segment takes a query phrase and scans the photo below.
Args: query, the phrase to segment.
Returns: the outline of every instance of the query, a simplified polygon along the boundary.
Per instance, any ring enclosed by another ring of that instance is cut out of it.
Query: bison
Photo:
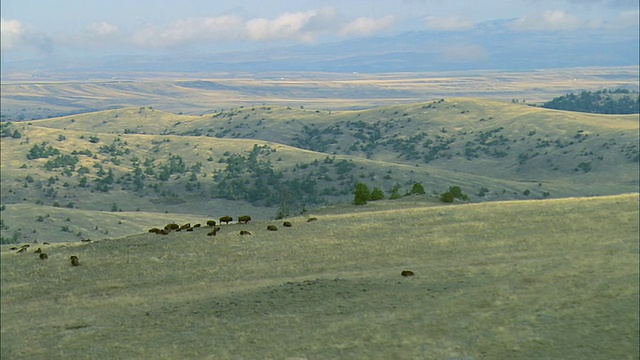
[[[48,255],[45,253],[40,253],[39,256],[39,258],[43,260],[48,259]]]
[[[245,235],[251,235],[251,232],[250,232],[246,230],[241,230],[239,233],[239,234],[244,236]]]
[[[267,228],[267,230],[272,231],[276,231],[278,230],[276,226],[274,225],[268,225]]]
[[[233,218],[230,216],[224,216],[219,219],[220,224],[221,223],[225,223],[227,224],[233,221]]]
[[[207,232],[207,236],[215,236],[217,232],[221,229],[220,227],[216,226],[213,230],[208,233]]]
[[[215,220],[209,220],[206,222],[207,226],[212,227],[214,227],[216,224]]]
[[[238,222],[241,223],[245,223],[245,224],[251,221],[251,217],[246,215],[245,215],[238,217]]]
[[[165,225],[164,229],[170,231],[174,230],[178,230],[180,227],[179,225],[174,223],[172,223]]]
[[[311,222],[319,220],[315,217],[310,217],[312,218],[307,219],[307,222]]]
[[[292,223],[288,221],[284,221],[283,224],[284,227],[292,227]]]
[[[415,275],[413,274],[415,273],[409,270],[405,270],[401,272],[401,276],[406,277]]]
[[[79,260],[77,256],[73,255],[71,256],[70,257],[70,261],[72,266],[79,266],[80,264],[79,265]]]
[[[189,223],[185,223],[187,224],[182,224],[184,225],[180,226],[180,230],[183,230],[191,228],[191,224]]]

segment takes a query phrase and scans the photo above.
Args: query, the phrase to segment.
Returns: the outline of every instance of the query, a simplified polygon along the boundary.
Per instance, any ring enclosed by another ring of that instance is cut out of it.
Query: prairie
[[[77,358],[199,358],[222,359],[282,358],[311,359],[342,358],[500,359],[504,358],[635,359],[638,353],[638,193],[611,196],[508,201],[445,205],[427,195],[372,202],[362,206],[343,205],[327,207],[286,219],[294,225],[288,229],[279,220],[256,220],[246,224],[223,225],[216,236],[206,236],[207,227],[167,235],[145,234],[81,243],[34,244],[21,254],[2,245],[1,280],[1,358],[46,359]],[[33,251],[39,246],[49,257],[42,261]],[[81,266],[71,267],[69,256],[78,256]],[[413,270],[414,276],[400,277],[402,270]],[[279,231],[266,231],[266,225],[276,225]],[[250,230],[251,236],[239,236],[239,230]]]

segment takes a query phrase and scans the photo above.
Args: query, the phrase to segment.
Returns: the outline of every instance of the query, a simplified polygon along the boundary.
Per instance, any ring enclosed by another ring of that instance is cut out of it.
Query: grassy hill
[[[70,242],[47,245],[33,245],[21,254],[2,244],[1,275],[1,358],[59,359],[64,358],[202,358],[344,358],[503,359],[507,358],[632,359],[638,355],[638,193],[603,197],[532,200],[445,205],[426,195],[369,203],[362,206],[344,205],[328,207],[290,218],[292,228],[281,227],[281,221],[257,220],[244,224],[223,225],[216,237],[206,236],[207,228],[165,235],[145,234],[86,243]],[[81,266],[71,267],[69,256],[78,256]],[[49,259],[40,260],[34,250],[39,246]],[[401,277],[402,270],[411,270],[415,276]],[[266,225],[277,225],[279,231],[266,231]],[[239,230],[249,230],[253,235],[239,236]],[[158,226],[168,219],[158,219]]]
[[[422,183],[429,194],[439,194],[454,184],[460,186],[473,202],[615,194],[638,191],[638,116],[580,114],[483,99],[455,98],[413,104],[344,111],[326,111],[267,105],[236,108],[199,116],[172,114],[148,107],[118,109],[21,123],[2,123],[1,157],[2,237],[14,241],[66,241],[70,238],[100,238],[108,234],[122,235],[122,211],[137,230],[152,227],[155,219],[168,219],[167,214],[198,216],[203,219],[250,214],[257,219],[270,219],[280,215],[291,215],[323,205],[351,202],[357,181],[383,190],[388,197],[395,188],[402,196],[415,183]],[[53,225],[40,220],[65,208],[64,222]],[[109,214],[101,218],[82,214],[86,211],[97,211]]]

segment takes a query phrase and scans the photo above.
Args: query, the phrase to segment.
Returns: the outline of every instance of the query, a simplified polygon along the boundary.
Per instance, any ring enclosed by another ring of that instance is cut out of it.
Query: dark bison
[[[216,224],[215,220],[209,220],[206,222],[207,226],[212,227],[214,227]]]
[[[225,223],[227,224],[233,221],[233,218],[230,216],[224,216],[219,219],[220,224],[221,223]]]
[[[198,228],[202,226],[200,225],[202,224],[198,223],[194,225],[193,224],[193,228]]]
[[[284,221],[283,224],[284,227],[292,227],[292,223],[288,221]]]
[[[19,253],[26,252],[27,248],[26,247],[22,247],[15,253]]]
[[[40,253],[39,256],[39,258],[43,260],[48,259],[48,255],[45,253]]]
[[[194,231],[194,228],[193,227],[188,227],[190,228],[186,228],[186,231],[192,231],[190,232]]]
[[[245,224],[251,221],[251,217],[246,215],[245,215],[238,217],[238,222],[241,223],[245,223]]]
[[[250,232],[246,230],[241,230],[239,233],[239,234],[244,236],[245,235],[251,235],[251,232]]]
[[[182,224],[184,225],[180,226],[180,230],[183,230],[191,228],[191,224],[189,223],[185,223],[187,224]]]
[[[276,231],[278,230],[276,226],[274,225],[268,225],[267,228],[267,230],[272,231]]]
[[[221,229],[220,227],[216,226],[215,228],[208,233],[207,232],[207,236],[215,236],[217,232]]]
[[[174,230],[178,230],[180,227],[179,225],[174,223],[172,223],[165,225],[164,229],[170,231]]]
[[[39,248],[35,250],[34,253],[41,253],[42,252],[41,248]]]
[[[71,256],[70,257],[70,261],[72,266],[79,266],[80,264],[79,265],[79,260],[77,256],[73,255]]]
[[[312,218],[307,219],[307,222],[311,222],[319,220],[315,217],[310,217]]]
[[[401,275],[404,277],[412,276],[415,274],[411,271],[409,270],[405,270],[401,272]]]

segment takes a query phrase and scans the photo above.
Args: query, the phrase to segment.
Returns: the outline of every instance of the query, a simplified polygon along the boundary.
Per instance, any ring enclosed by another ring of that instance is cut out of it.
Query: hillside
[[[438,194],[456,184],[476,202],[480,201],[615,194],[638,191],[638,123],[635,115],[598,115],[559,111],[483,99],[455,98],[414,104],[379,107],[364,110],[326,111],[277,106],[242,107],[199,116],[173,114],[150,108],[127,108],[21,123],[2,123],[1,191],[3,206],[3,238],[21,241],[63,241],[72,235],[78,238],[104,236],[104,228],[118,227],[116,216],[104,217],[105,224],[77,222],[83,211],[126,212],[136,218],[138,228],[150,227],[154,213],[199,215],[204,219],[228,215],[250,214],[259,219],[269,219],[279,215],[290,215],[325,205],[353,201],[353,188],[358,181],[380,188],[389,196],[394,188],[402,195],[415,183],[421,183],[430,194]],[[71,223],[56,224],[54,232],[48,231],[37,220],[61,208],[69,209]]]
[[[372,202],[362,206],[345,205],[330,207],[286,219],[294,226],[282,228],[281,221],[256,220],[246,224],[223,225],[216,236],[206,236],[207,227],[161,235],[147,233],[114,240],[35,245],[18,254],[7,245],[1,245],[1,357],[44,359],[93,358],[232,358],[340,358],[503,359],[507,358],[632,359],[638,355],[638,193],[613,196],[443,205],[426,196]],[[45,261],[33,253],[38,247],[49,256]],[[70,255],[78,256],[80,266],[70,266]],[[414,276],[401,277],[403,270],[413,271]],[[266,231],[267,225],[276,225],[279,231]],[[239,230],[249,230],[252,235],[240,236]]]

